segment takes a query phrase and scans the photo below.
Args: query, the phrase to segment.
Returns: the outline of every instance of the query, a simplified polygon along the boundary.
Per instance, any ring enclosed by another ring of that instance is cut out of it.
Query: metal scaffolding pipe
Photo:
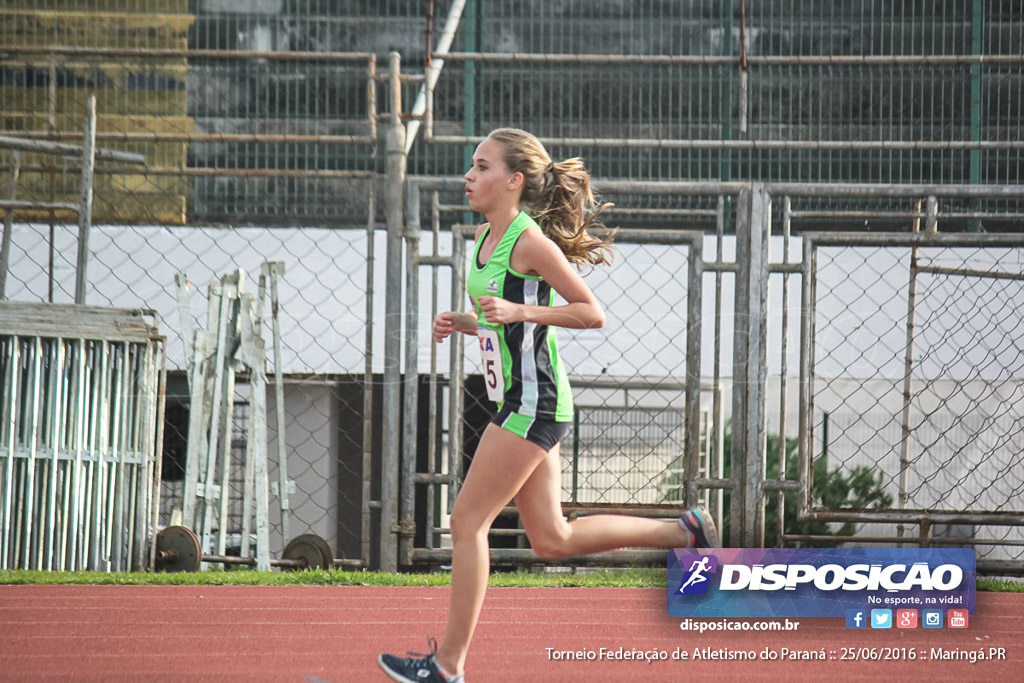
[[[437,57],[430,61],[425,77],[425,81],[421,87],[411,111],[413,118],[409,123],[405,145],[406,155],[410,152],[421,127],[421,117],[426,116],[428,99],[432,100],[434,87],[438,81],[445,62],[443,57]],[[437,53],[446,53],[450,48],[461,19],[466,0],[455,0],[451,7],[443,30],[438,42]]]
[[[1005,512],[980,512],[976,513],[956,511],[944,512],[911,509],[878,511],[860,510],[828,511],[811,509],[800,518],[812,521],[837,522],[879,522],[916,524],[926,519],[933,524],[972,524],[1014,526],[1024,526],[1024,512],[1011,511]]]
[[[359,52],[324,52],[191,49],[91,47],[39,45],[0,45],[0,52],[8,56],[30,54],[76,56],[100,56],[123,57],[217,59],[261,59],[283,61],[337,62],[360,62],[375,58],[375,53]]]
[[[743,59],[751,66],[850,65],[855,66],[981,64],[1024,64],[1024,55],[1015,54],[995,55],[827,55],[762,56],[740,55],[735,56],[697,55],[637,55],[546,53],[449,52],[438,49],[433,54],[434,60],[446,60],[462,62],[589,65],[621,64],[626,65],[703,66],[739,65]]]
[[[398,552],[400,565],[408,564],[416,530],[415,509],[415,482],[417,478],[418,432],[418,359],[419,265],[418,260],[421,234],[419,208],[420,199],[419,188],[413,186],[408,188],[405,199],[407,204],[403,234],[405,242],[405,309],[404,314],[405,340],[405,363],[403,381],[403,413],[399,509],[399,525]]]
[[[366,324],[364,332],[365,352],[363,382],[363,427],[361,494],[364,504],[361,510],[361,527],[360,562],[362,566],[369,567],[371,555],[371,518],[370,509],[375,503],[379,510],[379,501],[372,500],[373,448],[373,402],[374,398],[373,375],[373,324]],[[375,193],[371,185],[367,196],[368,210],[366,233],[367,246],[366,265],[366,293],[365,312],[367,321],[374,321],[375,241]]]
[[[1021,248],[1024,244],[1024,236],[1016,233],[936,233],[932,235],[925,233],[878,234],[866,233],[835,233],[805,232],[802,236],[805,242],[818,246],[891,246],[902,247],[927,246],[966,247],[976,246]]]
[[[295,144],[304,143],[327,144],[376,144],[375,135],[329,135],[307,134],[213,133],[171,133],[108,131],[97,133],[97,139],[127,142],[145,142],[152,143],[175,142],[198,143],[276,143]],[[37,138],[77,138],[80,134],[69,131],[51,133],[46,131],[19,131],[19,136],[34,143]],[[142,156],[129,153],[116,152],[120,155]],[[134,161],[126,158],[116,158],[117,161]],[[135,163],[144,163],[143,159]]]
[[[399,116],[394,116],[386,134],[387,174],[386,201],[387,227],[386,270],[385,331],[382,452],[380,538],[380,570],[393,571],[397,570],[399,495],[401,460],[401,406],[402,308],[401,304],[403,248],[403,198],[406,170],[406,157],[404,146],[406,132]],[[392,51],[389,64],[391,74],[390,107],[393,114],[401,112],[401,90],[398,81],[400,70],[400,55]]]
[[[737,182],[652,181],[594,180],[594,188],[604,194],[672,195],[683,196],[693,196],[718,195],[735,196],[745,189],[749,188],[749,183]],[[452,191],[461,191],[465,185],[465,181],[462,177],[452,176],[419,176],[409,179],[409,183],[417,185],[421,190]],[[478,142],[482,138],[472,138]],[[458,210],[466,210],[465,206]]]
[[[645,149],[730,150],[845,150],[857,151],[868,150],[958,150],[989,149],[993,150],[1024,149],[1024,140],[999,141],[945,140],[776,140],[722,139],[683,139],[539,137],[540,142],[549,147],[628,148]],[[428,135],[428,141],[441,144],[478,144],[484,136],[444,135]]]
[[[438,471],[439,461],[438,447],[439,443],[438,401],[439,391],[443,381],[438,376],[438,345],[431,342],[428,381],[427,409],[428,415],[427,428],[426,473],[418,473],[418,477],[444,477],[450,481],[450,476]],[[435,518],[439,489],[432,484],[448,482],[431,481],[427,488],[425,516],[425,548],[433,548],[435,533],[430,531],[436,527]],[[437,192],[431,192],[431,259],[440,261],[439,245],[440,237],[440,224]],[[410,226],[420,227],[420,214],[419,189],[410,187],[407,220]],[[435,265],[430,268],[431,280],[431,300],[429,309],[431,319],[437,315],[439,303],[439,268]],[[449,258],[446,264],[438,263],[438,265],[454,266],[453,259]],[[432,23],[428,32],[428,50],[432,33]],[[415,256],[419,264],[423,265],[417,249]],[[433,13],[433,2],[429,9]]]
[[[4,206],[5,210],[3,222],[3,234],[0,238],[0,301],[6,300],[6,283],[9,270],[12,242],[13,220],[13,212],[10,210],[16,202],[18,179],[20,172],[20,150],[12,150],[12,157],[11,175],[9,183],[8,201],[12,206]]]
[[[62,210],[76,213],[81,209],[80,205],[69,202],[39,202],[27,200],[0,200],[0,209],[23,209]],[[5,211],[5,219],[11,213]]]
[[[141,168],[115,168],[107,167],[94,169],[94,173],[107,175],[128,174],[146,176],[165,176],[206,177],[229,176],[253,178],[264,177],[291,177],[372,179],[376,176],[373,171],[361,170],[280,169],[229,168],[211,167],[196,168],[176,167],[151,167],[145,166]],[[22,167],[22,172],[43,172],[49,169],[35,165],[34,167]],[[8,167],[0,166],[0,170]]]
[[[75,303],[81,305],[86,303],[87,276],[89,253],[89,243],[92,219],[94,169],[96,158],[95,142],[96,138],[96,95],[90,95],[86,102],[86,116],[83,146],[80,151],[82,160],[81,179],[80,206],[78,214],[79,231],[78,238],[78,249],[76,270]]]
[[[1018,199],[1024,196],[1024,185],[916,184],[878,184],[816,183],[765,183],[766,190],[773,198],[786,196],[827,197],[864,197],[869,196],[902,198],[933,195],[937,197],[984,197]],[[593,185],[604,194],[621,193],[648,195],[670,195],[691,196],[714,195],[735,196],[751,186],[747,182],[643,181],[602,180],[596,178]],[[409,179],[408,183],[417,185],[421,190],[456,191],[463,189],[465,182],[461,176],[416,176]],[[1024,147],[1024,141],[1016,141],[1011,144]],[[477,142],[482,138],[472,138]]]
[[[684,467],[688,482],[685,489],[684,500],[686,506],[691,507],[698,504],[699,489],[695,481],[700,469],[700,435],[699,431],[700,413],[702,319],[703,287],[703,232],[688,232],[691,240],[689,246],[689,261],[687,291],[687,319],[685,349],[686,356],[685,373],[685,430]]]
[[[1020,273],[992,271],[981,270],[918,265],[916,269],[918,273],[926,273],[940,275],[948,275],[964,277],[971,277],[991,279],[1000,279],[1018,281],[1024,280],[1024,274]]]
[[[5,135],[0,135],[0,147],[18,150],[76,157],[80,157],[83,153],[83,146],[52,142]],[[134,164],[145,164],[145,158],[142,154],[102,149],[95,149],[95,159],[105,161],[115,161]],[[81,134],[74,134],[76,138]]]
[[[1024,185],[978,185],[956,184],[945,185],[929,184],[851,184],[829,183],[768,183],[767,190],[774,197],[780,196],[829,197],[888,197],[899,198],[932,196],[939,197],[1001,197],[1009,199],[1019,199],[1024,196]]]

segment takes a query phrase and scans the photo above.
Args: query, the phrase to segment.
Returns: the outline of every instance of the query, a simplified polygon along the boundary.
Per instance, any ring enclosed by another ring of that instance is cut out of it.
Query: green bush
[[[843,470],[837,469],[829,470],[826,456],[820,456],[813,461],[814,503],[816,507],[851,509],[883,509],[892,505],[892,497],[883,490],[883,474],[874,472],[867,466],[856,466]],[[855,532],[855,524],[850,521],[835,529],[824,521],[797,521],[797,500],[794,492],[784,494],[784,532],[788,535],[849,536]],[[663,478],[661,486],[666,492],[663,498],[665,502],[676,503],[683,501],[683,492],[682,457],[672,464],[676,472]],[[778,494],[768,494],[765,509],[765,545],[777,544],[778,510]],[[778,456],[781,436],[770,433],[767,437],[766,480],[778,479],[779,469]],[[798,439],[792,438],[785,441],[786,480],[798,479]],[[731,449],[731,420],[725,424],[724,447],[724,476],[729,477]],[[843,543],[842,539],[833,540],[817,540],[808,544],[814,547],[834,547]],[[719,525],[725,538],[729,538],[729,521],[727,513]],[[728,511],[730,492],[726,490],[724,510]]]
[[[814,506],[832,509],[883,509],[892,505],[892,497],[883,490],[883,473],[874,474],[870,468],[860,465],[844,470],[837,469],[829,470],[826,456],[820,456],[813,461],[813,480]],[[784,496],[784,534],[827,536],[851,536],[855,530],[855,523],[847,522],[834,529],[824,521],[797,521],[797,502],[795,493],[789,493]],[[778,516],[778,494],[769,495],[765,510],[765,544],[775,544],[777,540]],[[768,455],[766,466],[766,479],[777,479],[779,470],[778,456],[780,436],[772,434],[767,437]],[[798,479],[798,439],[786,439],[786,480]],[[844,541],[837,539],[836,541],[818,540],[808,543],[814,547],[836,547]]]

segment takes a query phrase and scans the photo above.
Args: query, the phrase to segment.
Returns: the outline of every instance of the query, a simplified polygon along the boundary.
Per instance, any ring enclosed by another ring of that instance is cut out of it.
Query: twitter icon
[[[873,609],[871,612],[871,627],[877,629],[888,629],[892,628],[892,611],[889,609]]]

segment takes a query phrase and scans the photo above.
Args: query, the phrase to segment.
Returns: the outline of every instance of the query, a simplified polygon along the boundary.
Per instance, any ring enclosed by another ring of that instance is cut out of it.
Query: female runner
[[[499,512],[513,499],[532,549],[545,560],[626,547],[716,547],[720,544],[713,520],[702,506],[687,511],[681,519],[669,521],[617,515],[594,515],[567,522],[561,511],[559,443],[569,431],[574,409],[566,370],[559,356],[555,329],[601,328],[605,321],[603,309],[574,267],[611,263],[610,243],[587,232],[606,205],[596,205],[588,174],[580,158],[554,163],[537,138],[524,131],[506,128],[493,131],[477,148],[465,179],[468,204],[488,220],[477,229],[473,261],[467,279],[467,290],[473,305],[473,313],[444,312],[435,317],[432,336],[440,344],[454,331],[478,336],[488,396],[498,404],[498,411],[482,435],[451,515],[452,573],[447,629],[440,647],[431,639],[431,655],[405,658],[383,653],[377,662],[393,680],[420,683],[462,681],[465,660],[483,602],[489,574],[488,530]],[[554,306],[555,291],[567,303]]]

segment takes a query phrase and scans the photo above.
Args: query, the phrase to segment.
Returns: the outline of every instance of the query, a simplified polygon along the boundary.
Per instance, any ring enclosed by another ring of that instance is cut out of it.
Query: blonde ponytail
[[[606,228],[598,219],[601,212],[613,205],[609,203],[598,203],[591,187],[589,174],[581,158],[573,158],[554,163],[536,136],[518,129],[502,128],[491,132],[488,137],[503,145],[505,163],[510,171],[523,173],[524,181],[521,202],[537,222],[546,236],[556,243],[569,261],[577,265],[611,264],[614,256],[611,246],[611,237],[602,238],[589,233],[592,228]]]

